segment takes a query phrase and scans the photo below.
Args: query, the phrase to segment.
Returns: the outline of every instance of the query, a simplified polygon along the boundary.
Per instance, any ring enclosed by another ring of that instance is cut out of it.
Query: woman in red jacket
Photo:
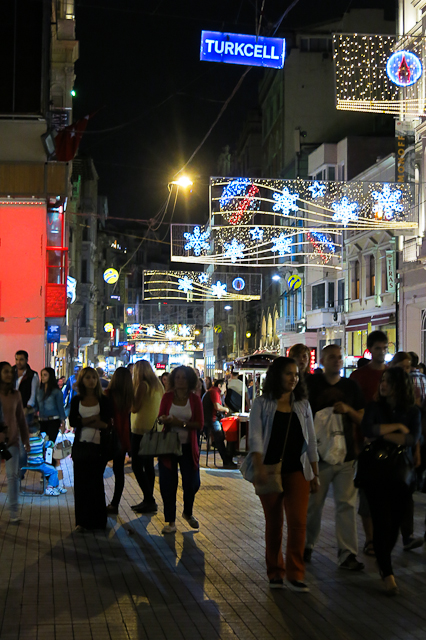
[[[166,428],[177,432],[182,445],[182,456],[159,456],[159,469],[160,489],[163,501],[166,525],[162,530],[163,534],[176,533],[176,498],[178,483],[178,463],[181,471],[184,507],[182,516],[192,528],[198,529],[199,523],[193,515],[193,506],[195,497],[200,485],[199,462],[199,452],[197,432],[202,429],[204,420],[201,400],[195,392],[198,380],[194,370],[185,366],[178,366],[169,377],[169,391],[163,395],[159,411],[159,420]]]

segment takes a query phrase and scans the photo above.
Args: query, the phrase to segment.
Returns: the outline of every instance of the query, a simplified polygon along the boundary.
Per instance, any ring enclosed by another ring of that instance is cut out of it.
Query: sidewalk
[[[373,559],[359,556],[366,565],[365,572],[354,574],[337,569],[331,501],[327,501],[321,539],[308,568],[306,580],[311,587],[311,594],[295,594],[285,590],[270,592],[265,574],[262,508],[250,484],[243,480],[239,472],[202,468],[201,488],[196,498],[194,513],[200,522],[200,532],[195,532],[179,517],[177,536],[161,536],[162,515],[137,517],[129,507],[142,499],[129,467],[119,517],[110,519],[107,533],[74,535],[73,488],[61,497],[26,497],[22,499],[22,524],[9,525],[3,464],[0,474],[0,640],[6,640],[157,640],[202,639],[281,640],[293,638],[304,640],[403,640],[426,639],[426,548],[404,553],[399,542],[394,555],[396,575],[402,594],[393,600],[384,597]],[[426,496],[416,493],[416,534],[423,534]],[[70,486],[72,481],[72,465],[69,459],[64,464],[65,485]],[[108,467],[105,482],[108,498],[112,496],[113,473]],[[178,514],[182,512],[182,496],[179,490]],[[161,506],[157,478],[156,497]]]

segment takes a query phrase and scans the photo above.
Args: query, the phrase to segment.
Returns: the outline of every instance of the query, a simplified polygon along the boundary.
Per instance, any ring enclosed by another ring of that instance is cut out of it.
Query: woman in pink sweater
[[[20,472],[19,465],[19,435],[26,451],[30,451],[28,426],[26,422],[20,392],[13,389],[13,374],[11,365],[7,362],[0,362],[0,400],[3,416],[3,425],[4,429],[0,433],[0,443],[7,445],[7,450],[11,457],[6,462],[6,472],[8,484],[8,497],[10,513],[10,522],[17,525],[20,521],[18,513],[19,476]]]
[[[200,485],[199,462],[199,452],[197,431],[201,430],[204,422],[202,405],[200,397],[194,393],[198,380],[194,370],[185,366],[178,366],[171,374],[169,378],[169,391],[163,395],[159,411],[159,422],[164,424],[165,428],[178,432],[182,447],[182,456],[159,456],[160,489],[164,506],[164,517],[167,524],[162,530],[163,534],[176,533],[176,498],[178,483],[178,464],[181,470],[184,506],[182,516],[192,528],[198,529],[199,523],[193,515],[193,506],[195,497]]]

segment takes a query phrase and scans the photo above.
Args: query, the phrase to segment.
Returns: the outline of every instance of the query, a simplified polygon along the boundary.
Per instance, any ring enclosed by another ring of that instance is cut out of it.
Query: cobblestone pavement
[[[0,474],[0,563],[0,640],[138,640],[238,638],[244,640],[284,639],[343,640],[410,640],[426,638],[426,554],[424,549],[404,553],[400,541],[394,553],[396,575],[402,594],[393,600],[384,597],[373,559],[364,557],[366,571],[355,574],[337,569],[332,500],[327,499],[320,542],[313,555],[306,577],[312,593],[297,594],[284,590],[270,592],[266,578],[264,562],[263,517],[260,504],[251,487],[238,472],[206,467],[202,457],[201,490],[197,494],[194,513],[200,522],[200,532],[195,532],[179,517],[177,536],[161,536],[162,515],[137,517],[129,507],[141,500],[134,476],[126,466],[126,485],[118,517],[109,519],[109,528],[106,533],[73,534],[74,523],[71,461],[63,462],[68,493],[60,497],[22,497],[22,522],[18,526],[9,524],[4,464]],[[416,533],[422,535],[426,495],[416,494]],[[105,481],[107,496],[111,498],[113,483],[112,471],[107,467]],[[182,494],[178,492],[178,511],[182,509]],[[28,480],[38,488],[34,473]],[[156,481],[157,501],[162,505]]]

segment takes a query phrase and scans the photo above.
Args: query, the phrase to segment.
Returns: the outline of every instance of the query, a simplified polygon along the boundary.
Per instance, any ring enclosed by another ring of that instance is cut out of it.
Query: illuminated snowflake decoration
[[[160,331],[164,331],[165,326],[164,324],[160,324],[159,326],[158,324],[158,330]]]
[[[249,234],[251,235],[251,238],[254,242],[255,240],[262,241],[263,239],[264,231],[265,230],[260,227],[255,227],[249,230]]]
[[[324,197],[325,194],[327,189],[327,185],[321,184],[317,181],[315,181],[308,189],[311,193],[312,198],[314,199],[322,197]]]
[[[272,238],[271,240],[274,245],[271,250],[273,252],[278,252],[281,257],[288,253],[291,253],[292,238],[288,237],[282,233],[276,238]]]
[[[226,258],[230,258],[231,262],[234,263],[240,258],[244,257],[243,251],[246,245],[242,243],[240,244],[234,237],[230,243],[224,243],[224,248],[225,250],[224,255]]]
[[[198,279],[200,283],[204,284],[208,282],[209,277],[207,273],[202,273],[198,275]]]
[[[168,340],[173,340],[171,339],[175,338],[175,333],[173,331],[169,330],[165,333],[165,335]]]
[[[284,215],[288,215],[290,211],[298,211],[298,207],[295,203],[299,197],[298,193],[291,194],[286,186],[281,193],[274,193],[273,197],[276,202],[271,209],[276,212],[281,211]]]
[[[185,291],[184,292],[184,293],[188,293],[188,291],[193,290],[193,284],[191,280],[188,276],[184,276],[183,278],[179,278],[178,283],[178,289]]]
[[[232,181],[226,185],[219,200],[220,204],[220,208],[223,209],[236,197],[240,196],[244,196],[246,188],[251,182],[247,179],[237,179]]]
[[[209,239],[210,235],[207,231],[201,233],[200,226],[195,226],[193,233],[187,232],[183,234],[185,239],[187,242],[184,246],[185,251],[193,250],[195,256],[199,256],[202,251],[207,251],[210,247]]]
[[[372,195],[376,203],[374,206],[374,212],[378,218],[384,217],[387,221],[393,219],[396,214],[404,211],[403,205],[399,202],[402,196],[401,190],[397,189],[391,191],[389,184],[384,184],[382,192],[374,191],[373,190]]]
[[[333,203],[332,206],[335,212],[332,217],[333,221],[337,222],[341,222],[343,226],[347,226],[350,221],[358,221],[358,215],[355,210],[359,207],[358,202],[349,202],[348,197],[343,197],[341,201]]]
[[[220,299],[223,295],[226,295],[226,290],[227,286],[226,283],[221,283],[221,281],[217,281],[216,283],[212,285],[211,290],[212,288],[212,295],[213,295]]]
[[[146,332],[147,336],[152,337],[155,335],[156,331],[155,327],[147,327]]]
[[[189,336],[191,332],[190,328],[186,325],[183,325],[179,327],[179,334],[184,337],[188,337]]]

